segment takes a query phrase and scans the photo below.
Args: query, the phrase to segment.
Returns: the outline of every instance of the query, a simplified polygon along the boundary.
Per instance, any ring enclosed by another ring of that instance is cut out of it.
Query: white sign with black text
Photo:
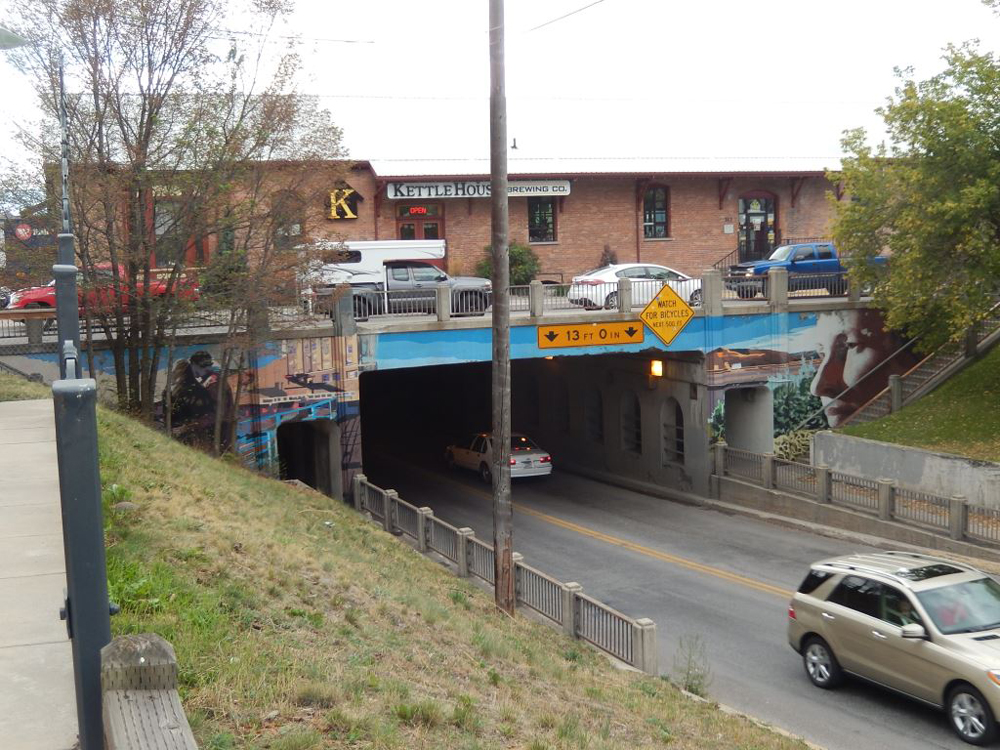
[[[392,182],[387,184],[387,197],[391,200],[421,200],[451,198],[488,198],[491,194],[491,186],[489,181],[453,181],[451,182]],[[558,197],[570,195],[571,187],[569,180],[527,180],[508,182],[508,197]]]

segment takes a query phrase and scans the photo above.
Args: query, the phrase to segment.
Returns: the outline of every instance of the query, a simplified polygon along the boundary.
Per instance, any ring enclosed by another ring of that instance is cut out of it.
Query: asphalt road
[[[710,697],[832,750],[861,750],[969,747],[953,736],[941,712],[854,680],[835,691],[821,691],[810,684],[798,656],[784,640],[788,599],[813,561],[828,556],[873,548],[714,511],[665,501],[558,471],[549,478],[514,481],[514,545],[528,563],[564,581],[580,582],[584,591],[632,617],[649,617],[657,623],[661,673],[673,674],[680,636],[701,636],[711,671]],[[370,465],[374,455],[366,455],[366,474],[379,486],[396,489],[406,502],[433,507],[435,515],[455,525],[472,527],[480,538],[492,540],[492,512],[489,491],[471,472],[451,472],[439,465],[424,469],[405,464]]]

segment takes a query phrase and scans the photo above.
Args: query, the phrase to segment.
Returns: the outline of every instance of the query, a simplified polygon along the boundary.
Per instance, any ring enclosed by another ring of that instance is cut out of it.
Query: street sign
[[[640,318],[663,343],[668,346],[683,329],[694,315],[694,310],[668,285],[664,285],[659,292],[642,311]]]
[[[642,324],[637,321],[591,323],[556,325],[537,325],[537,347],[543,349],[611,345],[629,343],[642,343],[644,336]]]

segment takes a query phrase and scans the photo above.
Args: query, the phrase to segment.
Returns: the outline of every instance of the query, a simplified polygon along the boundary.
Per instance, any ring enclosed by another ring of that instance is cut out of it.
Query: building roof
[[[819,175],[828,170],[840,170],[840,157],[691,157],[561,158],[523,158],[508,156],[508,173],[513,176],[627,175],[706,174],[725,176],[738,174]],[[375,159],[370,162],[375,174],[381,179],[426,177],[489,177],[490,167],[488,158],[478,159],[415,159],[387,160]]]

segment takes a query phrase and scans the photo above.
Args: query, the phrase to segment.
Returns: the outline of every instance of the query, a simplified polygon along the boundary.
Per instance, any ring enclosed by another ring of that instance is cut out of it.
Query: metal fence
[[[725,450],[725,473],[763,482],[763,456],[752,452],[728,447]]]
[[[837,503],[875,512],[878,510],[878,485],[876,480],[868,479],[833,471],[831,471],[831,501]]]
[[[751,300],[757,298],[768,299],[768,277],[761,275],[751,275],[743,274],[723,274],[723,285],[722,296],[724,300],[738,299],[743,300]]]
[[[658,674],[655,625],[649,620],[631,618],[582,593],[578,584],[561,582],[523,563],[519,555],[515,555],[515,587],[517,603],[538,613],[560,626],[569,635],[580,638],[635,667],[651,674]],[[457,565],[458,575],[477,577],[492,585],[495,579],[495,554],[493,546],[476,538],[471,529],[459,529],[437,518],[426,508],[421,509],[402,500],[391,490],[384,490],[372,484],[362,475],[356,475],[353,485],[355,507],[381,521],[388,532],[400,532],[415,540],[419,551],[433,550]]]
[[[788,296],[793,298],[836,296],[846,296],[848,292],[848,276],[846,272],[826,272],[822,273],[789,273],[788,278]]]
[[[632,663],[634,659],[634,620],[581,593],[577,593],[574,598],[575,602],[578,636],[627,663]]]
[[[561,583],[538,570],[518,561],[516,565],[516,587],[518,601],[533,610],[558,623],[563,622],[563,587]]]
[[[896,519],[912,522],[921,525],[944,529],[949,529],[949,516],[950,500],[926,493],[899,487],[895,489],[893,514]]]
[[[776,458],[774,462],[774,484],[775,488],[810,496],[815,495],[817,488],[817,480],[815,468],[810,465]]]
[[[879,480],[831,470],[826,467],[779,459],[771,454],[761,454],[733,448],[721,443],[716,446],[715,476],[730,476],[770,489],[778,490],[820,503],[831,503],[876,516],[881,520],[892,520],[960,540],[968,540],[1000,545],[1000,508],[970,504],[961,496],[949,498],[896,485],[886,480]]]
[[[1000,544],[1000,509],[971,506],[968,509],[965,532],[971,538],[996,544]]]

